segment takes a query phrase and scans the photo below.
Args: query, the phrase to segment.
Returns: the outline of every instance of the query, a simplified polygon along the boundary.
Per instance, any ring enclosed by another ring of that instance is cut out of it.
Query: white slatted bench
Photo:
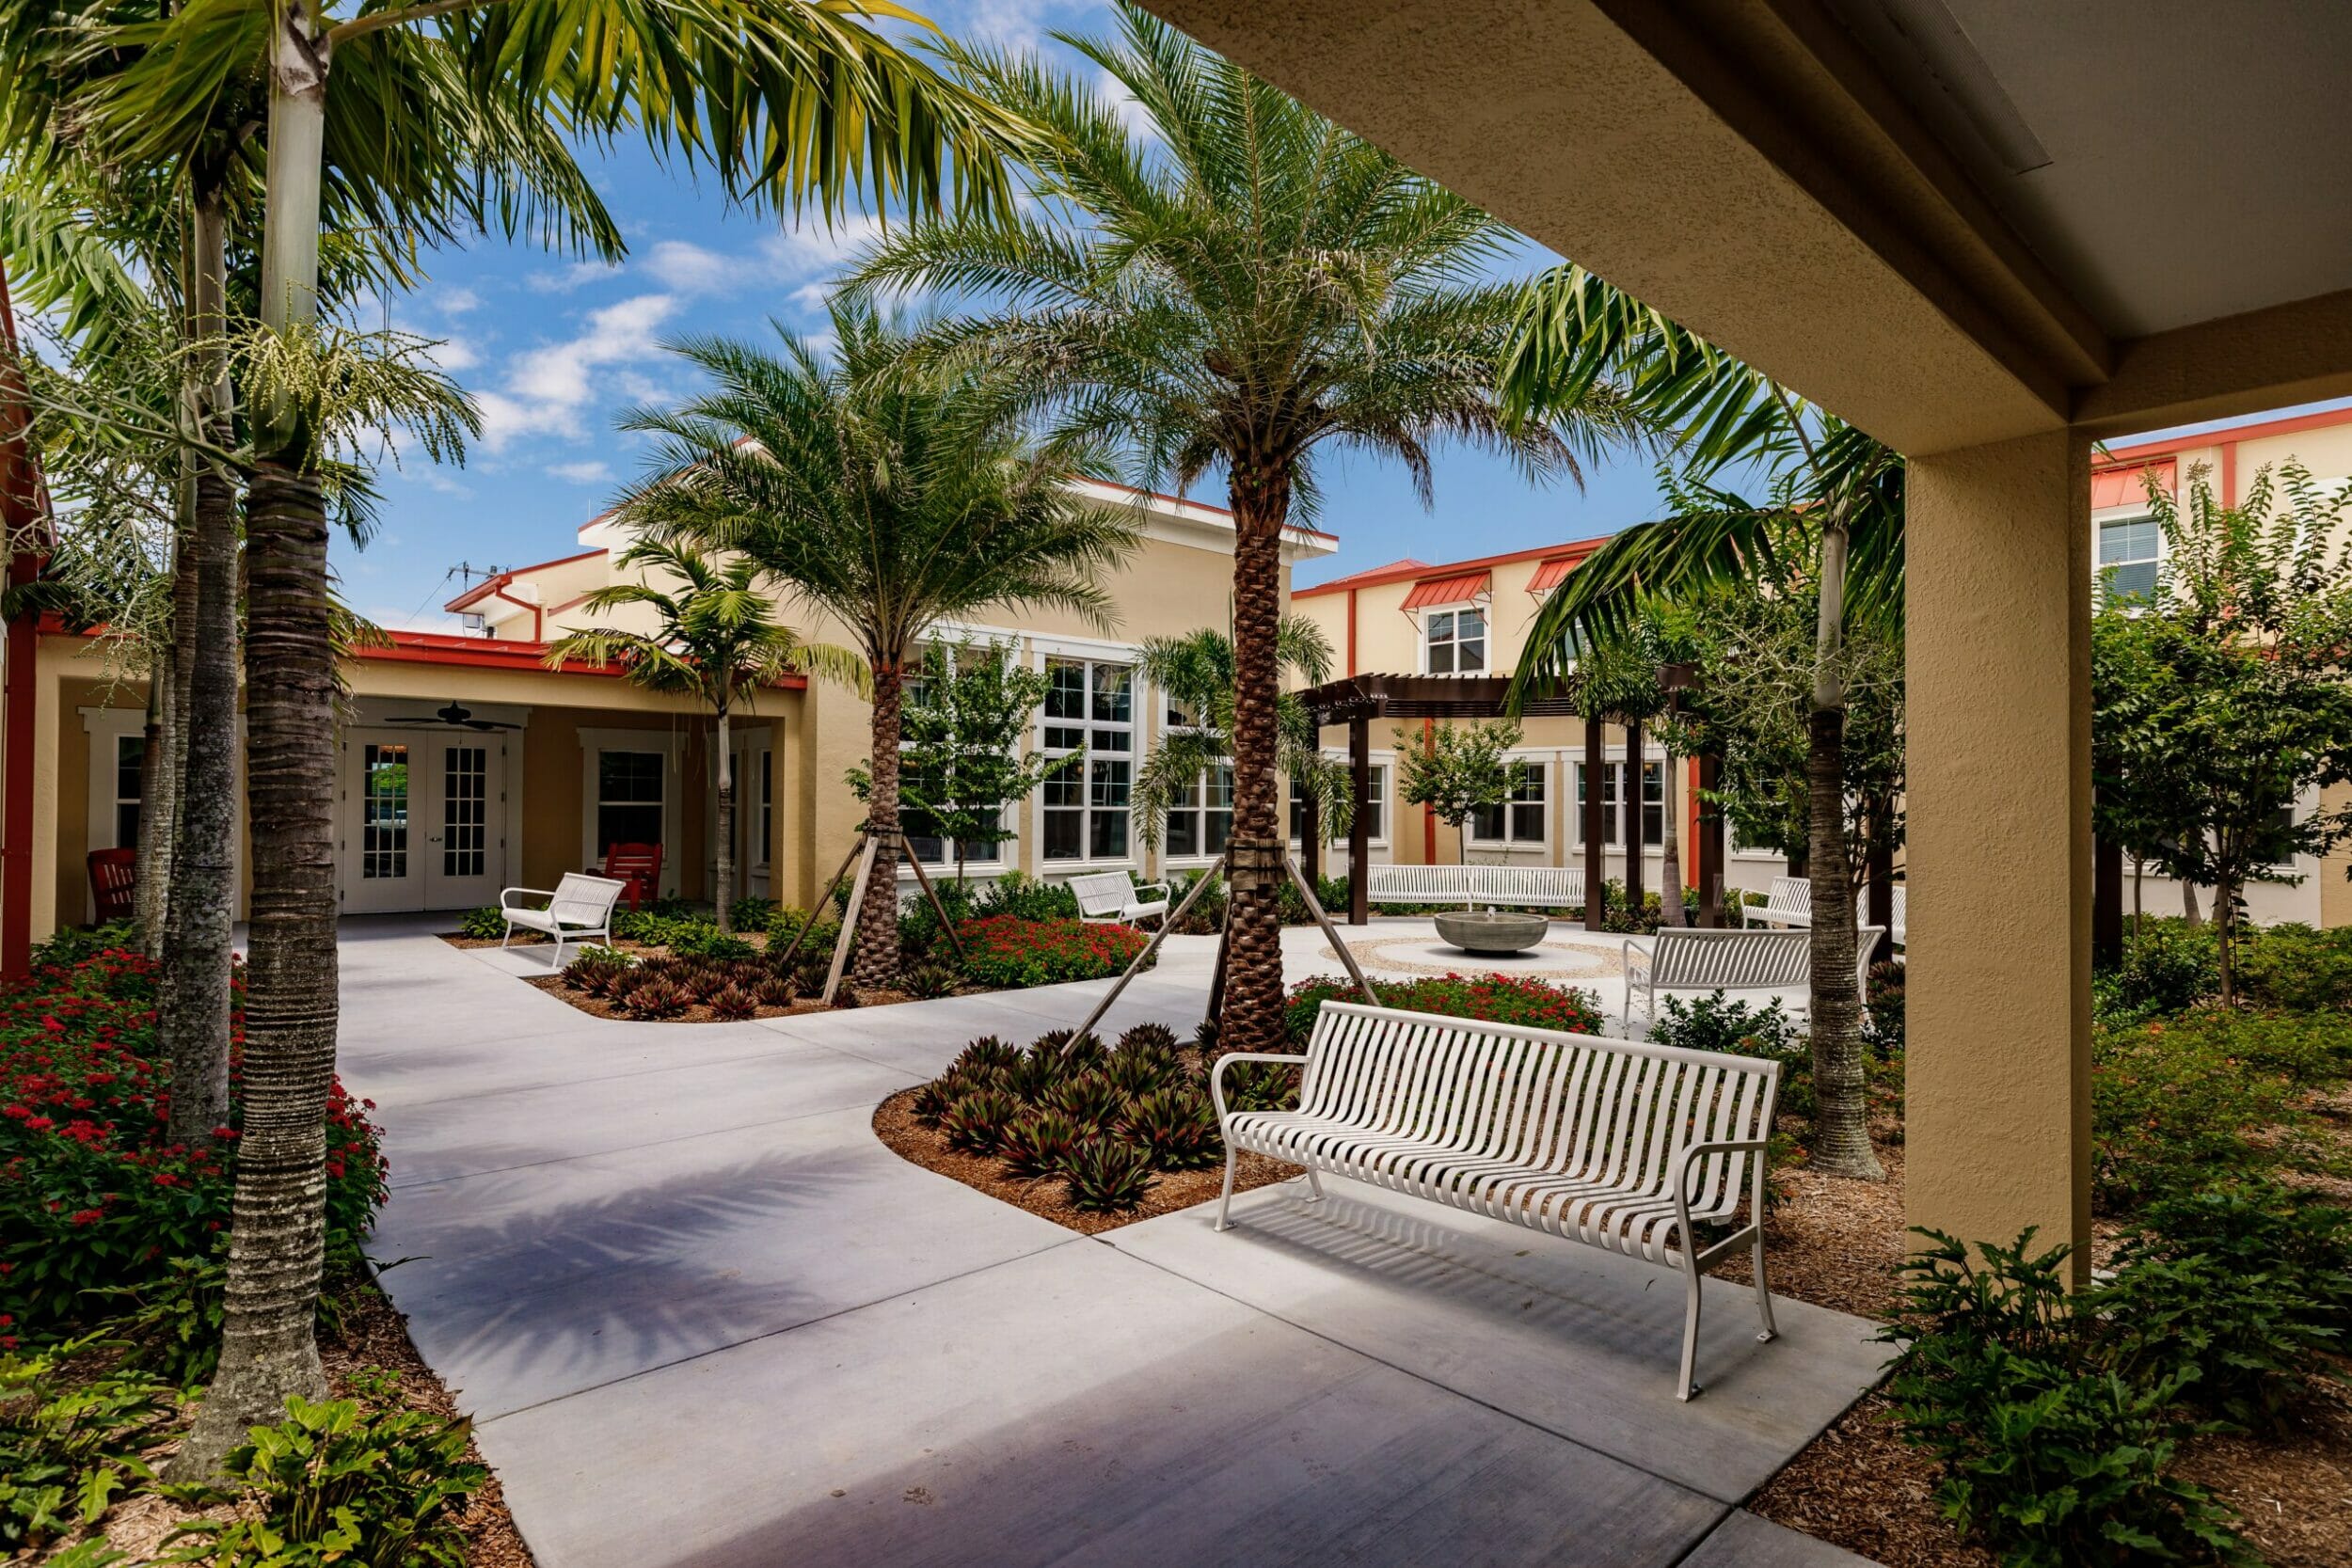
[[[501,890],[501,911],[506,926],[501,947],[506,947],[517,927],[554,938],[553,969],[564,967],[563,947],[567,939],[580,943],[596,938],[610,943],[612,912],[618,899],[629,887],[628,881],[582,873],[564,873],[554,891],[512,887]],[[545,909],[516,903],[517,896],[548,900]]]
[[[1228,1154],[1216,1229],[1227,1229],[1237,1152],[1245,1149],[1305,1167],[1317,1198],[1322,1170],[1683,1271],[1687,1299],[1677,1397],[1692,1398],[1704,1270],[1740,1246],[1750,1246],[1762,1340],[1775,1336],[1762,1239],[1767,1149],[1776,1099],[1778,1065],[1762,1060],[1327,1001],[1304,1054],[1234,1053],[1219,1058],[1210,1085]],[[1229,1112],[1222,1079],[1233,1062],[1285,1062],[1304,1065],[1300,1108],[1282,1112]],[[1712,1245],[1699,1243],[1693,1225],[1737,1223],[1744,1187],[1746,1222]]]
[[[1772,991],[1804,990],[1809,988],[1811,933],[1807,930],[1661,927],[1648,951],[1630,939],[1622,945],[1627,988],[1620,1022],[1629,1036],[1636,997],[1642,998],[1644,1015],[1654,1023],[1660,992]],[[1867,926],[1856,932],[1857,985],[1867,999],[1867,973],[1884,929]]]
[[[1583,900],[1583,875],[1581,867],[1487,864],[1438,865],[1375,864],[1368,867],[1367,898],[1374,904],[1479,904],[1538,908],[1578,907]]]
[[[1169,908],[1170,886],[1164,882],[1136,886],[1127,872],[1114,871],[1070,877],[1067,884],[1079,904],[1081,922],[1135,924],[1147,917],[1166,918]],[[1157,897],[1146,899],[1143,895],[1155,893]]]
[[[1809,928],[1811,918],[1811,893],[1809,879],[1791,878],[1774,878],[1766,904],[1752,911],[1755,919],[1768,925]],[[1907,883],[1897,883],[1892,887],[1890,940],[1894,945],[1905,945],[1907,927]],[[1867,920],[1867,889],[1857,894],[1857,920]]]

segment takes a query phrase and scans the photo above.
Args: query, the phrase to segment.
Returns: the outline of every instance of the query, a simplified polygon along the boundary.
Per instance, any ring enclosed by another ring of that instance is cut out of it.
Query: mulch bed
[[[758,1006],[751,1016],[760,1020],[893,1005],[916,999],[906,993],[887,990],[849,991],[846,983],[842,994],[853,997],[846,1007],[838,1001],[831,1007],[817,998],[801,998],[787,1006]],[[581,1011],[600,1018],[646,1022],[616,1006],[612,1000],[595,997],[565,986],[559,975],[529,976],[525,982],[564,1001]],[[671,1018],[655,1021],[666,1023],[697,1023],[720,1022],[706,1005],[698,1003]]]
[[[456,1401],[414,1348],[404,1317],[379,1289],[356,1284],[341,1291],[339,1331],[320,1336],[321,1356],[334,1397],[367,1400],[351,1386],[354,1374],[375,1370],[397,1374],[400,1403],[453,1418],[461,1413]],[[514,1523],[494,1470],[457,1520],[464,1536],[468,1568],[533,1568],[534,1560]],[[103,1531],[109,1543],[139,1562],[153,1557],[170,1532],[198,1518],[227,1516],[230,1504],[204,1511],[188,1509],[150,1492],[119,1505],[107,1517]],[[160,1470],[177,1447],[177,1440],[150,1453],[150,1462]],[[485,1464],[477,1445],[469,1442],[467,1459]]]
[[[1201,1170],[1160,1173],[1137,1209],[1118,1212],[1095,1212],[1079,1210],[1070,1203],[1060,1178],[1024,1179],[1008,1176],[997,1157],[964,1153],[949,1148],[944,1133],[916,1122],[911,1109],[915,1088],[890,1096],[877,1110],[872,1124],[879,1139],[903,1159],[1081,1233],[1097,1234],[1217,1197],[1222,1186],[1223,1164]],[[1237,1194],[1298,1176],[1298,1168],[1258,1155],[1245,1152],[1237,1163],[1235,1188]]]

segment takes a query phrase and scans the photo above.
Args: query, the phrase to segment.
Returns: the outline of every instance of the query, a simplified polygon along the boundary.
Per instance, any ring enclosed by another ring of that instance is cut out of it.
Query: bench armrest
[[[1156,892],[1161,901],[1165,902],[1170,894],[1171,884],[1163,881],[1137,885],[1134,890],[1134,902],[1149,902],[1142,895]]]
[[[520,895],[543,901],[542,907],[552,902],[554,891],[516,887],[509,887],[501,890],[500,901],[501,910],[515,908],[514,895]]]
[[[1647,951],[1642,948],[1630,938],[1622,942],[1622,959],[1621,966],[1629,982],[1634,977],[1637,972],[1645,976],[1652,967],[1652,957]]]
[[[1302,1053],[1232,1053],[1219,1057],[1210,1076],[1210,1091],[1217,1120],[1221,1131],[1228,1117],[1224,1098],[1223,1080],[1226,1069],[1232,1064],[1241,1062],[1274,1062],[1305,1065],[1310,1057]]]
[[[1753,1152],[1757,1156],[1751,1174],[1751,1225],[1761,1225],[1763,1214],[1764,1186],[1769,1155],[1770,1138],[1761,1139],[1708,1141],[1686,1145],[1677,1154],[1669,1174],[1677,1222],[1686,1250],[1692,1245],[1689,1202],[1688,1177],[1700,1159],[1710,1155]]]

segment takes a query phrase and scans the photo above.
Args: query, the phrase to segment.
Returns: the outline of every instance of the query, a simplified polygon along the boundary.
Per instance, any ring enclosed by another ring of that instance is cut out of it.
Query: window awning
[[[2176,463],[2169,459],[2156,463],[2099,470],[2092,473],[2090,506],[2094,510],[2145,503],[2147,476],[2153,474],[2160,489],[2169,492],[2176,488]]]
[[[1549,558],[1543,561],[1528,585],[1527,592],[1532,594],[1544,594],[1557,587],[1580,562],[1581,557],[1559,556]]]
[[[1492,578],[1490,570],[1444,577],[1419,579],[1409,593],[1401,607],[1406,613],[1427,608],[1469,603],[1490,594]]]

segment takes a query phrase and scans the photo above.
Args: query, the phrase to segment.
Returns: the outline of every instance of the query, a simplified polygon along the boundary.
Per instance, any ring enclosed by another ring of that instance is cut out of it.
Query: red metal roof
[[[548,561],[507,569],[488,578],[445,604],[445,610],[457,612],[507,586],[518,576],[608,554],[608,549],[598,547]]]
[[[1527,592],[1533,594],[1544,594],[1558,586],[1582,559],[1582,555],[1562,555],[1547,558],[1542,562],[1527,586]]]
[[[1478,571],[1444,577],[1424,578],[1417,582],[1400,608],[1406,611],[1430,607],[1466,603],[1492,591],[1492,571]]]
[[[1407,581],[1436,574],[1457,575],[1531,560],[1547,560],[1559,556],[1580,561],[1608,542],[1606,537],[1561,543],[1435,565],[1409,560],[1363,570],[1350,576],[1293,590],[1293,600],[1401,581]]]
[[[2178,465],[2172,460],[2167,460],[2137,466],[2102,468],[2092,473],[2090,505],[2094,509],[2139,504],[2146,499],[2146,478],[2153,474],[2160,489],[2169,492],[2176,488]]]

